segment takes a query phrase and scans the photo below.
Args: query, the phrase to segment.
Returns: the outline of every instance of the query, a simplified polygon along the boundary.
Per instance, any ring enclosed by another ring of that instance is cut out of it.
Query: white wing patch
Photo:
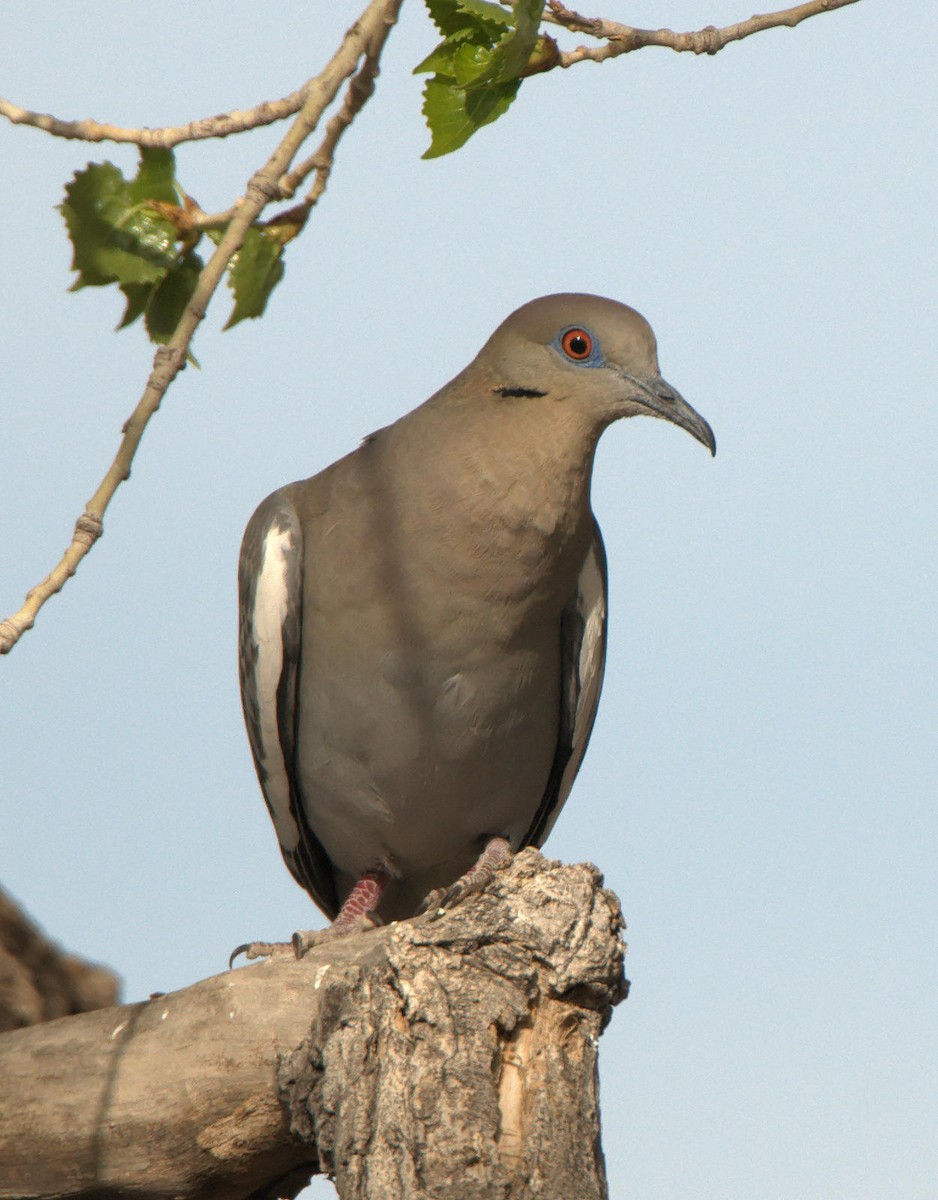
[[[264,536],[262,562],[256,585],[250,630],[258,652],[254,668],[254,681],[259,719],[259,767],[263,771],[264,789],[278,838],[285,850],[295,850],[300,841],[300,832],[290,809],[290,784],[279,733],[277,695],[284,663],[283,627],[291,602],[289,583],[289,558],[295,546],[293,530],[288,527],[279,528],[275,521]]]

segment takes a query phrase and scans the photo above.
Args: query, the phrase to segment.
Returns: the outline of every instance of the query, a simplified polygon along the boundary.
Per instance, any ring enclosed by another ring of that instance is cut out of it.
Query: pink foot
[[[484,890],[493,880],[497,871],[510,865],[513,855],[509,841],[503,837],[497,836],[489,839],[474,866],[448,888],[434,890],[424,900],[419,911],[432,913],[431,919],[436,920],[448,909],[469,895]]]
[[[390,879],[389,874],[380,868],[363,873],[357,882],[331,925],[324,930],[295,932],[290,943],[277,943],[255,942],[243,944],[235,949],[229,959],[229,968],[241,953],[249,960],[265,957],[280,957],[289,955],[297,959],[301,958],[313,947],[375,927],[381,922],[374,912]]]

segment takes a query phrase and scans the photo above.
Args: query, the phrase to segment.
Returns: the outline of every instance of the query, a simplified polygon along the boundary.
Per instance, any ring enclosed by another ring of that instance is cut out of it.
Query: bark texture
[[[371,1200],[391,1196],[484,1200],[535,1197],[592,1200],[606,1195],[596,1082],[597,1040],[623,990],[620,907],[593,867],[560,868],[528,850],[488,892],[436,922],[402,923],[370,961],[328,965],[318,979],[322,998],[309,1041],[282,1062],[279,1075],[297,1133],[317,1147],[321,1168],[334,1176],[342,1200]]]
[[[620,908],[594,867],[564,867],[526,850],[490,889],[437,919],[417,918],[317,948],[300,962],[277,959],[221,975],[152,1001],[71,1017],[0,1036],[0,1197],[292,1197],[313,1170],[333,1174],[341,1198],[592,1200],[606,1195],[596,1085],[597,1039],[625,990]]]

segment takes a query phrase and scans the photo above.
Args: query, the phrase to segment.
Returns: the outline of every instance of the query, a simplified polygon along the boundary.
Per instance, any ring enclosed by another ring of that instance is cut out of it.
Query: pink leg
[[[236,957],[243,953],[247,959],[281,956],[291,952],[297,958],[301,958],[314,946],[375,927],[380,921],[373,915],[391,877],[386,871],[377,868],[363,873],[357,882],[331,925],[326,930],[308,931],[296,931],[290,943],[275,943],[253,942],[239,946],[232,954],[229,961],[230,968]]]
[[[374,927],[378,922],[373,913],[380,901],[390,879],[389,874],[381,869],[375,869],[362,873],[330,927],[322,931],[297,931],[291,940],[296,958],[302,958],[313,946]]]
[[[483,891],[493,880],[497,871],[509,865],[514,857],[508,840],[500,836],[490,837],[476,862],[467,872],[448,888],[435,890],[424,900],[420,911],[432,912],[434,920],[447,908],[451,907],[470,894]]]

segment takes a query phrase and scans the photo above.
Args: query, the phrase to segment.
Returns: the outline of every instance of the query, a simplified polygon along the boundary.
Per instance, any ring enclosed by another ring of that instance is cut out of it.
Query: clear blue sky
[[[603,437],[593,495],[610,556],[610,653],[603,700],[588,759],[547,852],[599,863],[629,919],[631,994],[601,1044],[605,1145],[613,1196],[658,1200],[932,1200],[936,1193],[935,800],[938,792],[936,287],[936,18],[933,0],[890,6],[871,1],[698,58],[658,49],[529,81],[510,115],[449,159],[426,163],[416,64],[435,38],[414,0],[389,44],[377,95],[343,145],[332,182],[263,320],[221,335],[227,298],[216,303],[194,346],[200,362],[174,385],[110,511],[103,540],[0,669],[0,880],[67,947],[117,967],[133,1000],[221,971],[234,944],[309,926],[313,908],[283,869],[243,737],[235,674],[235,565],[243,523],[274,486],[315,472],[449,380],[512,308],[554,290],[595,290],[639,307],[657,330],[663,372],[715,426],[718,458],[664,422],[623,421]],[[67,295],[69,251],[55,206],[71,173],[92,158],[133,165],[131,148],[72,144],[3,124],[2,333],[0,607],[6,615],[53,564],[109,462],[152,360],[140,331],[113,334],[121,304],[105,289]],[[355,9],[295,2],[203,8],[168,0],[156,14],[148,5],[7,6],[0,60],[5,95],[31,108],[128,124],[172,124],[290,92],[324,62]],[[181,148],[179,176],[207,210],[227,207],[279,134]],[[686,28],[747,18],[751,3],[608,3],[604,16]]]

